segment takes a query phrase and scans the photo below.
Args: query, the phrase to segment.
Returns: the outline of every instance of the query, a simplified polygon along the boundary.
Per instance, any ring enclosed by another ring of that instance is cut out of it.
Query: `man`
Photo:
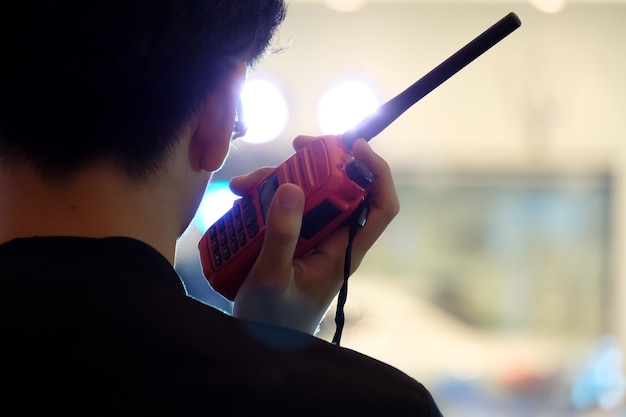
[[[0,49],[3,54],[0,77],[0,270],[3,402],[24,414],[39,410],[69,414],[207,414],[217,409],[228,415],[280,415],[359,412],[428,416],[440,415],[428,392],[417,382],[389,366],[311,336],[341,284],[347,230],[340,230],[321,243],[312,256],[292,259],[302,218],[304,193],[291,183],[278,188],[270,208],[262,251],[236,298],[233,318],[186,296],[173,267],[176,241],[191,220],[212,173],[221,166],[228,153],[240,89],[245,81],[246,69],[263,55],[286,12],[280,0],[4,0],[0,8]],[[399,209],[388,165],[361,140],[353,150],[374,172],[367,225],[359,231],[352,250],[355,268]],[[261,171],[233,180],[232,189],[244,192],[265,173]],[[296,149],[312,138],[300,137],[294,143]]]

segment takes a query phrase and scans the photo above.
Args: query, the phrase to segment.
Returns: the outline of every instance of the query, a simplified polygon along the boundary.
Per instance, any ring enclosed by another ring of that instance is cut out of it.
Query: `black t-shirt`
[[[356,352],[299,332],[238,320],[187,296],[179,277],[164,257],[144,243],[128,238],[91,239],[66,237],[17,239],[0,246],[1,365],[2,399],[4,407],[25,415],[34,412],[91,415],[209,415],[217,412],[226,416],[364,415],[441,416],[430,395],[421,384],[393,367]]]

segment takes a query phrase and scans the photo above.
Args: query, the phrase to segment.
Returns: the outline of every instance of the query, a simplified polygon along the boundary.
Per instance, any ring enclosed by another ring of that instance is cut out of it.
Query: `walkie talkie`
[[[233,207],[208,229],[199,242],[200,258],[204,275],[213,289],[229,300],[234,300],[238,290],[259,254],[264,239],[265,221],[272,197],[279,186],[285,183],[294,183],[301,187],[305,194],[305,205],[301,230],[294,257],[302,257],[312,250],[324,237],[341,227],[366,198],[369,184],[372,180],[372,174],[364,164],[355,159],[351,152],[353,143],[361,138],[368,141],[381,132],[414,104],[461,69],[519,27],[522,23],[515,13],[511,12],[398,95],[381,106],[370,116],[340,136],[323,136],[307,144],[277,167],[246,194],[234,202]]]

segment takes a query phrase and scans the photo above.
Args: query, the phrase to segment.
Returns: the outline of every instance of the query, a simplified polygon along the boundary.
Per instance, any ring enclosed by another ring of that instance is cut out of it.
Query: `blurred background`
[[[424,383],[432,392],[446,416],[625,416],[626,377],[623,356],[626,346],[626,262],[623,257],[626,234],[626,79],[626,1],[574,0],[290,0],[288,17],[276,41],[283,51],[268,57],[250,72],[242,100],[250,134],[236,142],[224,167],[216,173],[194,222],[180,241],[176,266],[191,296],[228,312],[231,305],[213,292],[201,275],[196,244],[207,227],[233,205],[227,186],[229,178],[269,165],[277,165],[292,153],[291,141],[295,136],[340,133],[401,91],[512,10],[520,17],[523,26],[424,98],[370,143],[390,164],[401,200],[401,212],[351,279],[342,345],[392,364]],[[335,330],[333,309],[321,326],[319,337],[330,340]]]

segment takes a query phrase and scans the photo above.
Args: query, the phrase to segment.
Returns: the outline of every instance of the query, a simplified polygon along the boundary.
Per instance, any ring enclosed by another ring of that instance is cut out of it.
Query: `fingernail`
[[[295,208],[300,206],[303,198],[302,193],[295,189],[288,188],[283,190],[279,195],[279,202],[281,207],[291,209]]]

